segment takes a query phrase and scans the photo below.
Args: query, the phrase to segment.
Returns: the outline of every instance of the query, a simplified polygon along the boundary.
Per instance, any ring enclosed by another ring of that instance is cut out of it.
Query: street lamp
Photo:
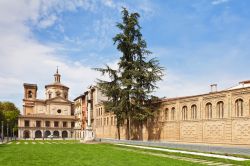
[[[9,140],[9,132],[8,129],[9,131],[8,121],[7,119],[7,143]]]
[[[4,135],[3,124],[3,120],[2,123],[2,127],[1,125],[2,129],[1,131],[2,131],[1,135],[2,141],[3,143]]]
[[[12,135],[13,133],[12,137],[14,140],[14,128],[13,126]]]

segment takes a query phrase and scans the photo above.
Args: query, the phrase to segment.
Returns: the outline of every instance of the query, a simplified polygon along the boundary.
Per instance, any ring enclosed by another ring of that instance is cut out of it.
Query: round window
[[[58,108],[57,113],[61,113],[61,109],[59,109]]]

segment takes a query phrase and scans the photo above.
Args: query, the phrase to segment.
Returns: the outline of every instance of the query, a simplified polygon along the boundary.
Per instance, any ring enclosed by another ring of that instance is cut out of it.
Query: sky
[[[249,65],[250,51],[250,1],[245,0],[119,0],[13,0],[0,0],[0,101],[12,101],[22,110],[23,88],[23,83],[34,83],[38,85],[38,98],[42,99],[46,96],[44,86],[54,81],[53,75],[58,65],[61,76],[61,82],[70,88],[69,98],[72,100],[85,91],[89,85],[95,84],[97,78],[100,78],[100,74],[91,68],[102,67],[106,64],[115,67],[121,55],[116,49],[112,39],[119,31],[115,25],[121,21],[121,8],[125,7],[131,12],[138,12],[140,16],[141,31],[149,49],[152,53],[151,57],[156,57],[160,61],[160,65],[165,68],[163,80],[158,83],[158,89],[153,93],[160,97],[172,97],[192,95],[210,92],[210,84],[217,83],[219,91],[238,84],[241,81],[250,79]]]

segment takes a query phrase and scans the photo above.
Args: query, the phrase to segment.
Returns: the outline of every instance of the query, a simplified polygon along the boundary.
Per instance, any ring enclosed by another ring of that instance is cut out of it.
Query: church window
[[[49,93],[49,100],[51,97],[51,93]]]
[[[63,127],[67,127],[67,122],[63,122]]]
[[[58,127],[59,126],[59,122],[57,121],[54,122],[54,127]]]
[[[211,119],[212,117],[212,104],[211,103],[207,103],[206,106],[206,110],[205,108],[206,112],[206,117],[207,119]]]
[[[61,113],[61,109],[58,109],[57,112],[58,113],[60,114]]]
[[[171,120],[175,120],[175,107],[172,107],[171,112]]]
[[[60,91],[56,91],[56,96],[60,96],[61,92]]]
[[[235,111],[236,117],[240,117],[243,116],[243,100],[241,99],[237,99],[235,102]]]
[[[223,101],[219,101],[217,104],[217,117],[219,118],[223,118],[224,116],[224,105]]]
[[[191,106],[191,119],[197,119],[197,106],[195,104]]]
[[[165,120],[169,120],[169,109],[167,107],[165,110]]]
[[[187,120],[188,118],[188,113],[187,106],[183,106],[182,111],[182,120]]]
[[[50,127],[50,121],[46,121],[45,123],[46,127]]]
[[[41,121],[36,121],[36,127],[41,127]]]
[[[30,89],[28,92],[28,98],[32,98],[32,91]]]
[[[29,124],[29,120],[25,120],[25,127],[29,127],[30,125]]]
[[[75,123],[73,122],[71,122],[71,126],[72,128],[75,127]]]

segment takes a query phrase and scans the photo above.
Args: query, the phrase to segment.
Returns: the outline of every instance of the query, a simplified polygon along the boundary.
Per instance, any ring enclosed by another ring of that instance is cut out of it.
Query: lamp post
[[[14,140],[14,128],[13,126],[12,135],[13,133],[12,137]]]
[[[43,134],[43,141],[44,139],[45,132],[44,132],[45,124],[45,120],[43,118],[43,124],[44,126],[42,126],[43,130],[42,136]]]
[[[1,132],[2,143],[3,142],[4,136],[3,124],[3,120],[2,122],[2,127],[1,125],[2,131],[1,129],[2,134]]]
[[[7,143],[9,140],[9,131],[8,120],[7,123]]]

